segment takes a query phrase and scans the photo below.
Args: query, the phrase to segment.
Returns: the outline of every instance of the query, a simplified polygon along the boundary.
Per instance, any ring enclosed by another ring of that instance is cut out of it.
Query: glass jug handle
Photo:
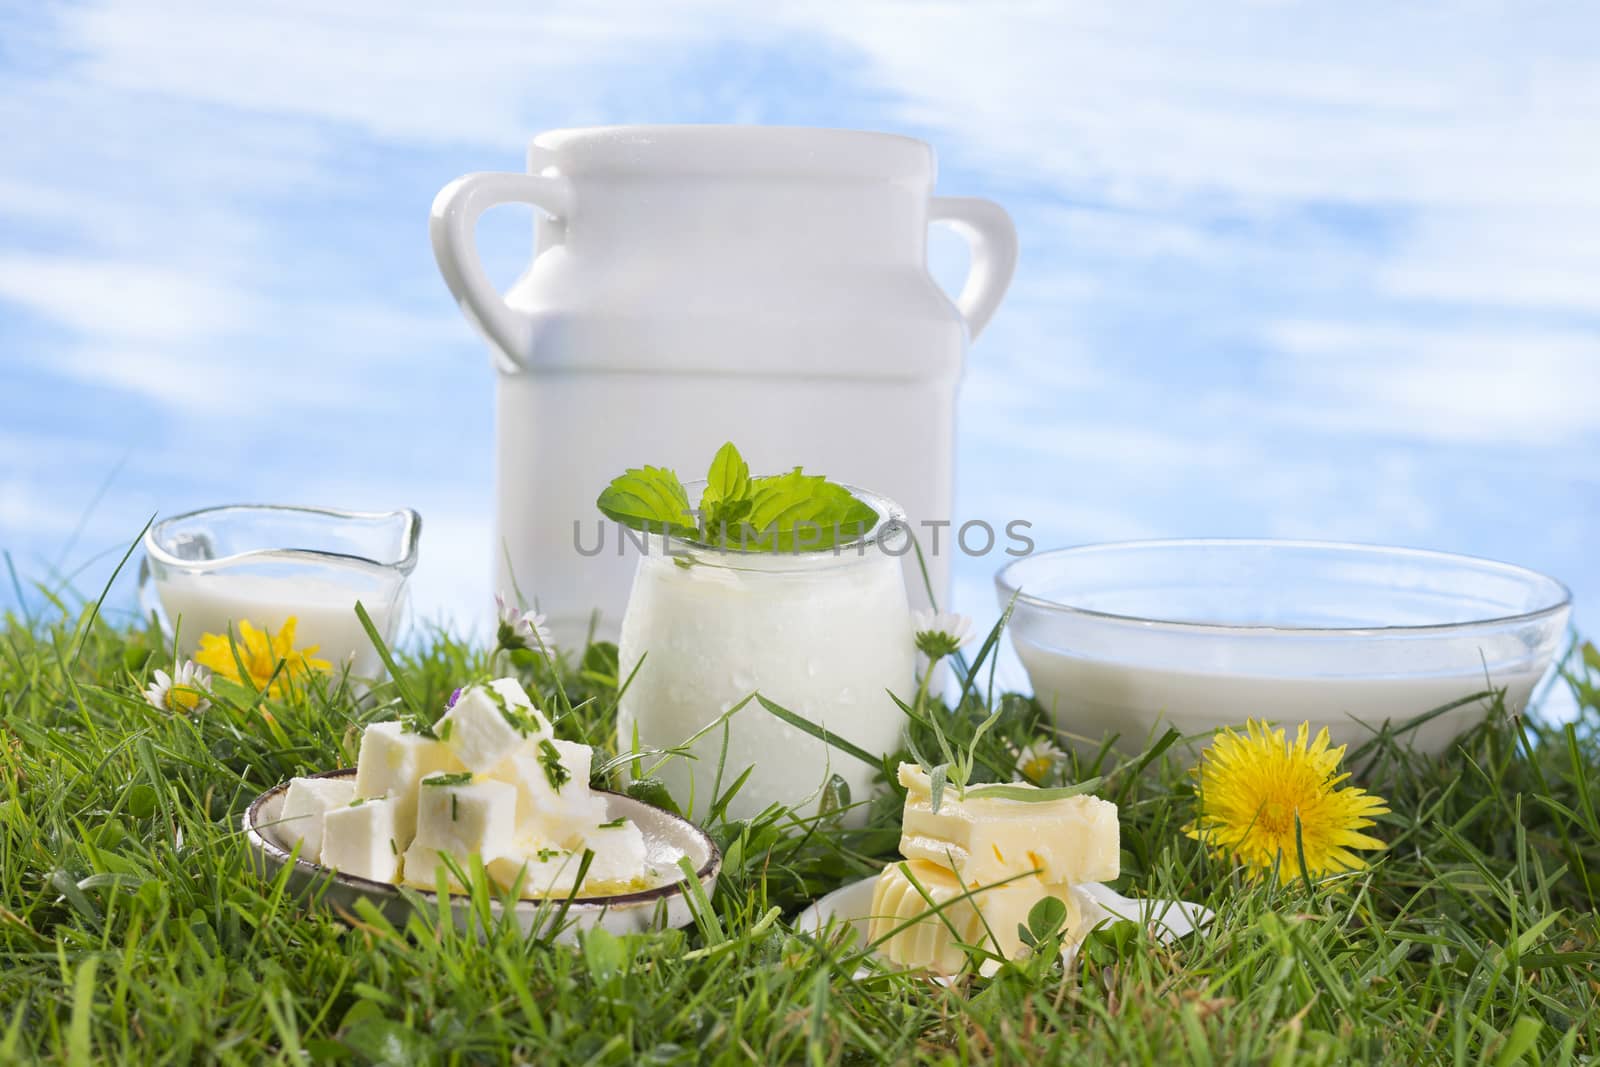
[[[995,202],[980,198],[935,196],[930,201],[930,221],[947,223],[966,239],[972,251],[971,267],[956,304],[968,324],[970,338],[975,339],[987,325],[1003,298],[1014,274],[1018,252],[1018,242],[1015,227],[1008,213]]]
[[[533,204],[555,217],[566,217],[572,202],[571,182],[559,176],[482,172],[462,176],[444,187],[435,198],[430,215],[430,237],[437,264],[450,291],[467,317],[502,354],[508,370],[518,369],[530,355],[532,324],[528,317],[512,309],[490,281],[478,255],[475,232],[477,221],[484,211],[499,204],[517,202]]]

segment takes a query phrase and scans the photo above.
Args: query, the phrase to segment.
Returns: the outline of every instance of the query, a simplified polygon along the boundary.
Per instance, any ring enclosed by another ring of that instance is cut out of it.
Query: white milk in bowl
[[[1176,670],[1157,665],[1097,659],[1018,641],[1015,646],[1043,706],[1060,729],[1094,739],[1118,732],[1120,748],[1136,751],[1171,726],[1186,735],[1206,733],[1221,724],[1237,724],[1252,716],[1291,726],[1309,720],[1313,734],[1326,725],[1334,743],[1356,746],[1373,736],[1376,726],[1386,722],[1398,727],[1431,710],[1492,688],[1506,688],[1506,706],[1514,711],[1525,706],[1542,671],[1524,667],[1486,675],[1481,671],[1442,674],[1323,678],[1223,671],[1211,672]],[[1474,701],[1416,726],[1404,736],[1419,750],[1439,752],[1465,728],[1482,719],[1487,705]]]
[[[207,509],[167,519],[153,525],[144,538],[146,555],[140,578],[142,606],[179,640],[180,655],[193,656],[205,634],[241,636],[241,622],[275,637],[294,618],[293,648],[360,678],[378,678],[382,664],[354,609],[359,600],[385,642],[393,644],[404,605],[406,580],[415,564],[421,521],[414,511],[367,513],[262,505],[242,505]]]
[[[833,551],[794,553],[723,552],[671,542],[676,558],[661,553],[669,545],[652,537],[650,554],[639,561],[619,640],[620,678],[634,674],[619,707],[619,751],[629,750],[636,732],[642,748],[666,749],[682,743],[755,691],[875,755],[899,748],[906,719],[888,693],[909,701],[914,693],[914,645],[900,555],[909,545],[903,527],[891,519],[880,523],[864,544]],[[814,810],[830,773],[843,778],[855,803],[867,799],[877,771],[774,716],[753,700],[729,719],[721,785],[725,790],[749,767],[755,768],[727,809],[730,818],[748,818],[774,803]],[[693,745],[694,760],[672,758],[658,772],[681,805],[689,805],[692,787],[694,815],[702,818],[711,806],[724,740],[720,726]],[[898,514],[893,505],[858,494],[887,516]]]
[[[184,655],[193,655],[203,634],[227,634],[231,625],[237,640],[240,620],[275,635],[291,617],[295,619],[294,646],[330,663],[336,672],[348,663],[353,676],[376,677],[382,664],[353,607],[359,599],[386,643],[393,638],[402,604],[377,582],[356,580],[346,583],[312,575],[284,575],[181,572],[155,584],[165,614],[177,630]]]
[[[1360,745],[1387,724],[1419,751],[1436,753],[1485,716],[1487,704],[1474,700],[1419,722],[1427,713],[1488,690],[1504,689],[1507,710],[1524,708],[1557,649],[1568,617],[1570,597],[1560,582],[1512,565],[1422,550],[1313,542],[1190,540],[1096,545],[1037,554],[1005,567],[996,578],[1002,604],[1016,600],[1009,633],[1038,696],[1060,730],[1096,741],[1115,733],[1122,748],[1137,750],[1169,727],[1197,735],[1253,717],[1287,725],[1326,726],[1336,744]]]

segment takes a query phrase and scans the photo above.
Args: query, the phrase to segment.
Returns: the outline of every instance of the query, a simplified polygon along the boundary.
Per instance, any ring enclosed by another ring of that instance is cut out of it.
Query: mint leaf
[[[751,478],[748,464],[731,441],[726,443],[715,454],[699,504],[699,523],[695,521],[684,486],[672,470],[648,466],[630,469],[601,492],[596,504],[605,516],[632,529],[669,535],[707,546],[750,551],[798,552],[827,550],[862,539],[878,522],[877,511],[854,497],[848,489],[797,467],[783,475]]]
[[[752,479],[750,495],[751,505],[736,539],[730,531],[728,546],[748,550],[785,552],[828,549],[863,538],[876,524],[879,516],[873,508],[858,500],[845,488],[817,475],[806,475],[799,466],[786,474]]]
[[[701,540],[711,544],[727,539],[732,532],[737,532],[740,522],[748,513],[751,507],[750,492],[751,483],[748,465],[731,441],[727,442],[718,451],[712,462],[700,502]]]
[[[691,512],[686,490],[674,472],[664,468],[646,466],[628,470],[610,483],[597,499],[597,507],[607,517],[632,529],[693,539],[698,537],[698,530]]]
[[[701,500],[702,510],[725,501],[737,501],[748,497],[751,485],[748,465],[732,442],[727,442],[717,452],[712,462],[707,478],[707,485]]]

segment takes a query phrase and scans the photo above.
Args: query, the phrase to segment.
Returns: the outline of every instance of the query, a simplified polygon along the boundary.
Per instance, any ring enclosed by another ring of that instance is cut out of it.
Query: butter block
[[[968,885],[990,885],[1030,870],[1037,870],[1042,883],[1071,885],[1114,880],[1120,872],[1120,839],[1116,804],[1086,794],[1036,804],[999,798],[959,797],[953,786],[944,792],[938,813],[932,811],[928,774],[915,764],[900,764],[899,781],[908,791],[904,812],[900,851],[905,857],[952,868]]]
[[[419,785],[415,843],[451,853],[462,863],[468,855],[491,857],[510,852],[516,840],[516,789],[509,784],[491,779],[474,777],[464,781],[453,775],[433,775],[423,779]]]
[[[328,811],[324,818],[322,850],[322,863],[343,873],[382,882],[394,882],[398,874],[401,853],[396,822],[396,805],[389,799],[379,797]]]
[[[565,848],[576,847],[585,831],[607,821],[605,797],[594,794],[589,788],[592,754],[590,746],[551,738],[531,739],[491,772],[493,777],[513,785],[517,792],[516,822],[523,831]]]
[[[905,922],[912,922],[878,946],[878,951],[900,966],[946,974],[957,973],[968,959],[960,944],[978,946],[1007,958],[1019,958],[1028,950],[1018,935],[1019,924],[1025,924],[1029,911],[1045,894],[1060,897],[1068,908],[1066,928],[1071,930],[1080,920],[1079,905],[1068,887],[1049,887],[1031,875],[1003,885],[975,889],[962,883],[947,867],[920,860],[911,860],[886,867],[876,882],[869,924],[868,938],[875,942]],[[936,905],[948,905],[936,914],[909,878],[908,870]],[[991,971],[997,967],[990,961],[982,970]]]
[[[448,748],[439,741],[406,730],[401,722],[390,721],[371,724],[363,732],[358,759],[354,795],[364,798],[387,797],[394,806],[397,842],[403,850],[413,838],[416,819],[417,785],[421,778],[429,774],[461,770],[461,765]]]
[[[286,792],[276,828],[281,839],[291,848],[297,843],[301,845],[300,858],[314,863],[320,862],[325,814],[330,810],[348,806],[355,796],[355,784],[348,778],[298,778],[292,778]]]
[[[486,773],[522,747],[525,741],[552,737],[550,723],[514,679],[497,679],[486,686],[471,686],[464,690],[454,704],[435,726],[435,732],[462,765],[475,773]]]

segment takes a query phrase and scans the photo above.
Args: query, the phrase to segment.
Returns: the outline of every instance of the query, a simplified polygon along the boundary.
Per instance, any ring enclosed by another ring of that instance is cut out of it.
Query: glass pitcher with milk
[[[567,640],[581,635],[598,607],[600,633],[615,635],[639,553],[594,510],[594,489],[641,455],[667,467],[690,467],[730,438],[740,442],[754,470],[799,463],[853,484],[881,487],[903,504],[911,525],[951,518],[954,401],[967,343],[993,316],[1013,273],[1018,243],[1008,214],[988,200],[931,196],[936,162],[928,144],[898,136],[841,130],[715,126],[635,126],[554,131],[533,138],[526,174],[472,173],[445,186],[432,206],[430,238],[444,279],[466,314],[491,342],[498,366],[496,575],[498,587],[524,589]],[[492,287],[477,256],[474,229],[483,210],[512,201],[539,208],[533,263],[504,296]],[[952,224],[972,246],[970,277],[953,303],[926,269],[927,225],[936,221]],[[948,560],[929,558],[935,591],[947,593]],[[926,600],[917,582],[912,602]]]
[[[159,623],[168,636],[177,636],[179,655],[193,656],[208,633],[238,641],[245,625],[275,635],[293,618],[296,649],[314,653],[335,672],[367,680],[381,675],[382,661],[353,608],[360,601],[386,645],[394,642],[406,602],[406,582],[416,563],[421,519],[412,509],[375,513],[280,505],[229,505],[180,514],[153,524],[145,533],[140,578],[141,608]]]

